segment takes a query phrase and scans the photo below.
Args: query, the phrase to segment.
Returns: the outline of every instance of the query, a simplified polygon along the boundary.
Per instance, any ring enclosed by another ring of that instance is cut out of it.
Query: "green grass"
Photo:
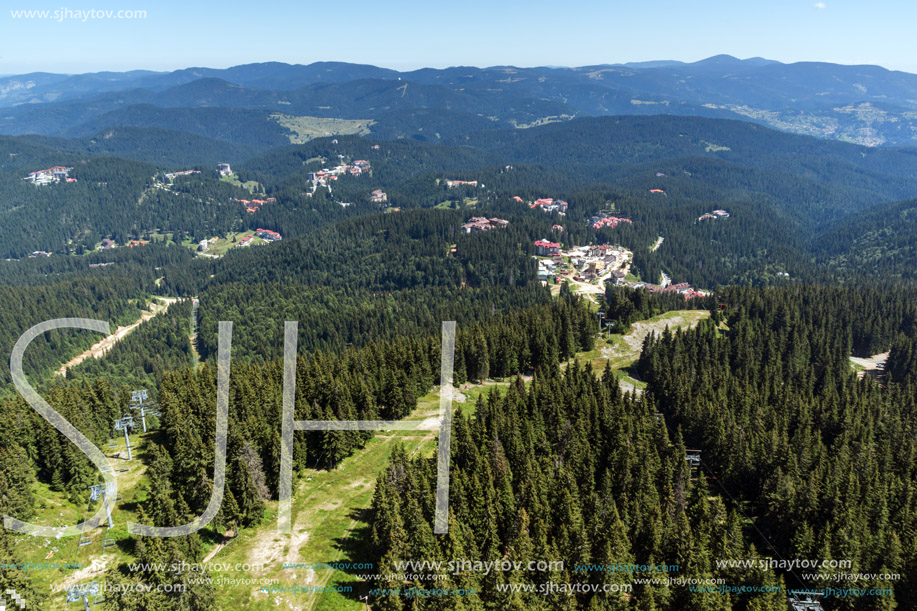
[[[639,358],[643,339],[649,331],[661,332],[667,326],[673,329],[696,325],[701,320],[709,317],[710,313],[705,310],[681,310],[667,312],[643,321],[635,322],[628,334],[609,334],[607,338],[597,339],[593,351],[578,354],[577,359],[581,362],[589,363],[594,372],[602,373],[608,363],[621,377],[626,377],[634,364]],[[635,380],[628,380],[640,388],[643,383]]]
[[[15,534],[13,540],[13,552],[17,562],[81,563],[88,568],[95,562],[105,562],[108,568],[113,568],[122,563],[136,560],[126,550],[130,548],[126,526],[127,521],[139,522],[135,504],[142,499],[142,484],[145,480],[146,467],[143,463],[146,439],[156,433],[152,432],[147,435],[136,434],[130,436],[134,460],[128,461],[112,457],[117,453],[125,453],[123,435],[117,439],[118,448],[110,449],[103,444],[102,448],[115,470],[126,465],[131,470],[126,473],[117,473],[118,489],[123,496],[122,500],[115,503],[112,510],[114,528],[97,528],[84,534],[93,539],[93,543],[82,548],[78,546],[79,536],[66,537],[56,540]],[[102,505],[100,500],[90,505],[82,503],[75,504],[63,493],[52,490],[46,483],[36,482],[33,486],[37,516],[28,521],[40,525],[58,526],[73,525],[88,519]],[[74,578],[74,569],[29,571],[36,590],[49,591],[52,585],[59,586]],[[50,595],[43,608],[54,611],[74,608],[66,605],[64,593]],[[77,581],[81,584],[100,577],[85,570]],[[116,541],[116,546],[103,548],[103,540],[110,537]],[[46,557],[53,552],[51,559]]]
[[[220,180],[245,189],[252,193],[262,185],[256,181],[251,181],[241,182],[238,178],[236,174],[229,174],[231,175],[221,177]]]
[[[211,244],[206,252],[208,254],[222,255],[232,248],[236,247],[241,239],[248,235],[255,235],[252,230],[242,231],[228,234],[213,244]],[[265,243],[260,237],[255,236],[251,242],[252,246]]]
[[[367,512],[374,490],[374,482],[387,466],[389,456],[397,444],[403,444],[408,453],[417,452],[420,456],[433,457],[437,446],[438,429],[417,431],[380,431],[360,450],[346,459],[335,469],[314,471],[296,483],[292,504],[293,536],[276,535],[277,502],[269,503],[265,519],[258,527],[244,531],[238,538],[213,558],[211,562],[230,563],[267,563],[268,567],[256,577],[279,580],[278,585],[350,586],[353,592],[293,593],[259,593],[260,586],[224,586],[217,589],[217,605],[227,609],[244,603],[246,609],[260,610],[275,609],[274,599],[279,598],[284,608],[287,604],[304,609],[345,610],[363,608],[355,596],[367,594],[368,584],[359,580],[355,573],[373,573],[373,570],[350,572],[329,569],[319,570],[307,582],[306,569],[281,569],[283,563],[325,562],[371,562],[371,558],[360,547],[365,537],[364,529],[369,528]],[[502,392],[510,382],[489,382],[463,390],[465,401],[453,403],[467,415],[472,415],[477,398],[485,392]],[[420,398],[408,420],[423,420],[439,414],[439,393],[435,390]],[[308,536],[297,549],[291,545],[304,535]]]
[[[306,143],[316,138],[341,135],[369,135],[371,126],[376,122],[370,119],[342,119],[307,116],[296,116],[277,113],[269,117],[291,132],[287,135],[292,145]]]
[[[438,203],[433,207],[439,209],[451,209],[457,200],[445,200]],[[477,198],[464,197],[461,206],[468,207],[475,207],[479,203]]]

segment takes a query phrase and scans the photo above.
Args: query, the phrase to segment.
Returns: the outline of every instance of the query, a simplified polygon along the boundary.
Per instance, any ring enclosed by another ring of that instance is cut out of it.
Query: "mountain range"
[[[275,62],[243,65],[225,69],[189,68],[170,72],[134,71],[72,75],[39,73],[0,77],[0,133],[15,135],[87,136],[112,127],[155,127],[183,131],[260,149],[328,134],[349,133],[350,121],[369,123],[369,131],[382,138],[409,138],[438,141],[476,129],[515,129],[586,116],[667,114],[742,119],[785,131],[872,146],[908,146],[917,144],[917,75],[871,66],[853,66],[814,62],[784,63],[759,58],[743,59],[720,55],[692,63],[661,61],[572,67],[456,67],[402,72],[373,66],[333,62],[293,65]]]

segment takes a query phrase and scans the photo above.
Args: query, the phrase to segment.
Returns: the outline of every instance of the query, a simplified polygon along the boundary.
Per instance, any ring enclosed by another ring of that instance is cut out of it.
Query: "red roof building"
[[[281,240],[282,236],[277,232],[270,230],[259,228],[256,231],[256,235],[261,238],[265,240],[270,241]]]
[[[559,254],[560,248],[560,244],[543,240],[537,240],[534,244],[536,248],[536,254],[540,256],[547,256],[555,254]]]

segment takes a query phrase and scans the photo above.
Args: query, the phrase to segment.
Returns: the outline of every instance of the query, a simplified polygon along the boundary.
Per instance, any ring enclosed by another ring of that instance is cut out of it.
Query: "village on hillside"
[[[62,166],[55,166],[45,169],[31,172],[22,180],[38,185],[42,185],[59,182],[63,181],[69,183],[77,182],[77,179],[69,177],[69,172],[74,168]]]
[[[371,173],[372,168],[370,162],[365,160],[357,160],[350,164],[342,163],[330,169],[326,168],[316,171],[307,173],[307,178],[312,184],[312,191],[306,195],[312,196],[320,186],[331,190],[331,183],[337,180],[342,176],[350,175],[356,177]]]
[[[232,200],[246,207],[246,213],[254,213],[260,210],[261,206],[271,203],[275,203],[276,199],[272,197],[270,197],[263,199],[253,199],[249,200],[245,199],[236,199]]]
[[[590,218],[589,223],[593,229],[610,228],[616,228],[620,223],[633,224],[632,219],[618,217],[605,213],[599,213]]]
[[[589,294],[603,294],[607,284],[645,290],[652,293],[676,293],[682,295],[685,300],[706,296],[706,292],[694,289],[687,283],[672,284],[666,275],[663,279],[663,283],[659,285],[641,281],[630,275],[633,253],[622,246],[605,244],[574,247],[564,251],[559,243],[542,239],[534,242],[538,264],[538,279],[547,285],[558,285],[563,281],[567,281],[579,292]]]
[[[101,251],[104,250],[109,250],[118,247],[118,244],[113,240],[109,238],[101,239],[101,243],[97,246],[97,250]],[[136,239],[128,241],[125,245],[132,248],[149,244],[149,241]]]
[[[171,182],[177,177],[191,175],[195,174],[199,174],[201,172],[198,170],[184,170],[175,172],[167,173],[163,176]]]
[[[529,204],[530,209],[539,209],[546,213],[555,212],[562,216],[565,215],[569,206],[568,202],[561,200],[556,200],[552,198],[540,198]],[[513,200],[522,203],[526,203],[520,196],[514,196]]]
[[[220,257],[228,250],[232,248],[242,248],[279,241],[284,238],[279,232],[258,227],[255,231],[244,231],[238,234],[231,234],[226,237],[216,236],[197,242],[197,251],[199,255],[212,258]]]

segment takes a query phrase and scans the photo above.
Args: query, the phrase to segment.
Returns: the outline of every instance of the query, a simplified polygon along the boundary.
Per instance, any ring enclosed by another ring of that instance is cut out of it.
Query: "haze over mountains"
[[[83,137],[117,126],[154,127],[183,131],[261,149],[328,133],[347,133],[350,125],[331,126],[325,121],[312,122],[303,130],[301,118],[362,120],[377,137],[436,141],[477,130],[518,128],[586,116],[668,114],[743,119],[791,132],[870,145],[917,145],[917,75],[871,66],[852,66],[813,62],[786,64],[760,58],[741,60],[721,54],[695,63],[659,61],[571,68],[459,67],[402,72],[367,65],[327,62],[299,65],[279,63],[248,64],[225,69],[189,68],[172,72],[131,71],[73,75],[36,73],[0,78],[0,133]]]

